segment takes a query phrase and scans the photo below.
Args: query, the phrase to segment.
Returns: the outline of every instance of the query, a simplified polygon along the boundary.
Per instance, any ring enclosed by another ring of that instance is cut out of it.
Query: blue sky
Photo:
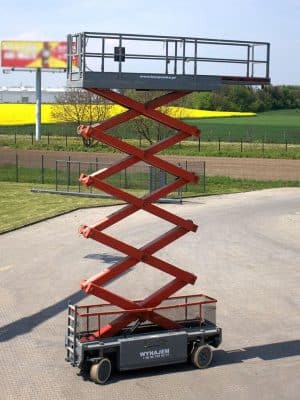
[[[271,43],[271,78],[273,84],[300,84],[300,0],[248,0],[244,2],[240,0],[204,0],[147,0],[85,0],[57,1],[15,0],[11,2],[0,0],[1,8],[0,40],[64,40],[67,34],[84,31],[132,33],[167,35],[176,35],[226,39],[266,41]],[[19,72],[14,72],[8,75],[0,72],[0,86],[33,85],[35,81],[34,74]],[[65,85],[65,74],[44,73],[42,85],[54,87]]]

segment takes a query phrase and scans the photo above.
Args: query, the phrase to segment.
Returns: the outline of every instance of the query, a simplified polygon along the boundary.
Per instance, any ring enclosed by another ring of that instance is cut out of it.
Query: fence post
[[[47,143],[49,147],[50,142],[49,133],[49,129],[48,131],[47,134],[48,132],[47,139]]]
[[[286,138],[285,145],[285,150],[287,153],[288,147],[288,145],[287,140]]]
[[[241,138],[241,142],[240,151],[243,152],[243,138]]]
[[[65,147],[68,147],[68,135],[66,131],[65,138]]]
[[[70,164],[71,158],[69,155],[67,163],[67,190],[69,193],[70,179]]]
[[[186,159],[185,164],[185,169],[187,172],[188,168],[188,162]],[[188,191],[188,187],[186,183],[185,188],[186,193]]]
[[[199,134],[198,139],[198,152],[200,152],[201,148],[201,137]]]
[[[19,177],[18,162],[18,155],[16,152],[16,180],[17,184],[19,181]]]
[[[218,147],[220,153],[221,147],[221,142],[219,137],[218,142]]]
[[[14,131],[14,143],[16,144],[17,143],[17,139],[16,128]]]
[[[264,139],[262,139],[262,152],[264,155]]]
[[[56,191],[58,191],[58,162],[56,159],[55,164],[56,162],[55,173],[55,179],[56,187]]]
[[[41,175],[42,184],[44,184],[44,155],[42,155],[41,158],[41,174],[42,176]]]
[[[34,138],[33,140],[34,135],[32,130],[31,135],[31,143],[33,146]]]

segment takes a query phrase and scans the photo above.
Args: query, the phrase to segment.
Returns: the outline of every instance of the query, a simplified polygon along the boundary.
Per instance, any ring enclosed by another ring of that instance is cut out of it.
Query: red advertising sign
[[[63,42],[19,41],[2,41],[1,48],[1,57],[2,61],[1,63],[2,67],[19,68],[67,68],[67,42]]]

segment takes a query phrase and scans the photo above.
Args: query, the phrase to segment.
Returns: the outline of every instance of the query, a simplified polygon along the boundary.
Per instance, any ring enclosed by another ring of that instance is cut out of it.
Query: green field
[[[201,128],[203,141],[211,140],[212,141],[220,139],[223,141],[240,141],[241,138],[251,141],[260,141],[264,140],[265,143],[289,143],[300,144],[300,109],[295,109],[291,110],[286,110],[272,111],[258,114],[254,117],[232,118],[227,118],[192,120],[185,121]]]
[[[284,143],[287,141],[290,143],[300,144],[300,109],[294,109],[290,110],[282,110],[260,113],[253,117],[216,118],[198,119],[190,119],[185,121],[200,128],[202,132],[201,136],[203,141],[216,141],[219,139],[222,141],[240,141],[241,138],[252,141],[259,141],[263,140],[267,143]],[[42,127],[42,133],[45,138],[49,136],[63,136],[76,137],[76,124],[44,124]],[[30,137],[35,135],[35,125],[26,125],[24,126],[0,126],[0,140],[2,135],[9,135],[13,143],[14,135],[24,135]],[[137,135],[121,125],[119,129],[114,130],[114,134],[124,138],[136,138]]]
[[[254,117],[231,118],[192,119],[185,122],[198,126],[201,131],[200,139],[193,138],[170,148],[163,154],[178,154],[184,156],[207,156],[285,158],[300,159],[300,109],[284,110],[261,113]],[[0,146],[21,149],[34,149],[63,151],[114,152],[115,150],[96,141],[93,146],[89,147],[84,146],[80,137],[76,132],[76,126],[71,124],[42,125],[42,138],[40,142],[35,142],[35,129],[34,125],[22,126],[0,126]],[[122,125],[117,129],[112,133],[138,147],[146,147],[150,144],[127,127]]]

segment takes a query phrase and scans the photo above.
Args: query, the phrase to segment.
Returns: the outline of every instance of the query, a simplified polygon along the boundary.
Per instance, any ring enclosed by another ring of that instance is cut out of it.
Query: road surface
[[[205,293],[218,299],[217,319],[224,332],[223,344],[214,353],[214,358],[210,368],[203,370],[194,369],[190,364],[148,370],[119,373],[105,386],[99,386],[76,375],[76,370],[65,362],[64,340],[67,302],[95,302],[93,297],[87,298],[79,289],[79,280],[89,277],[119,259],[120,254],[91,240],[84,239],[77,232],[80,223],[92,224],[115,209],[115,207],[77,211],[0,236],[0,377],[1,399],[43,400],[86,399],[177,399],[199,400],[199,398],[229,400],[266,399],[299,400],[300,386],[300,245],[300,188],[287,188],[237,194],[197,198],[185,201],[184,205],[163,205],[168,209],[194,221],[199,227],[197,233],[190,233],[160,252],[159,256],[196,274],[198,279],[195,285],[184,289],[182,293]],[[142,245],[170,227],[142,211],[107,231],[135,245]],[[161,285],[165,278],[163,274],[143,265],[138,265],[120,279],[114,281],[109,287],[130,298],[142,298]]]

